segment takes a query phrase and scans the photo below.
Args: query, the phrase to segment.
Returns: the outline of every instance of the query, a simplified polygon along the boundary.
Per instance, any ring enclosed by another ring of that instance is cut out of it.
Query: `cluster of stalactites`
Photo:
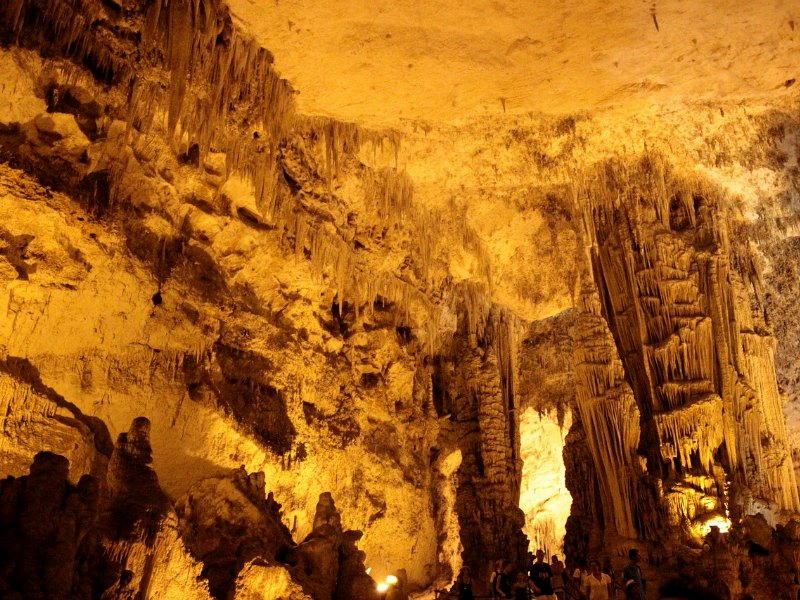
[[[354,123],[341,121],[327,117],[318,116],[296,115],[292,131],[305,139],[319,142],[323,147],[325,167],[325,177],[329,183],[339,176],[346,156],[356,156],[363,146],[371,147],[374,155],[379,151],[383,152],[388,147],[395,156],[395,171],[397,166],[401,140],[399,132],[390,129],[386,130],[380,130],[365,128]]]
[[[634,162],[610,161],[577,183],[576,197],[583,201],[586,235],[592,245],[592,262],[604,309],[643,420],[653,420],[660,452],[654,459],[670,465],[668,471],[655,474],[675,483],[697,475],[728,478],[750,488],[753,493],[788,510],[800,509],[789,453],[774,364],[774,341],[767,334],[762,311],[752,309],[758,301],[756,261],[742,259],[752,252],[746,242],[729,240],[725,197],[700,180],[679,177],[661,156],[649,156]],[[746,272],[737,271],[737,264],[747,267]]]
[[[725,508],[721,499],[724,494],[718,487],[717,481],[710,477],[689,477],[689,482],[674,485],[665,495],[665,502],[669,524],[673,527],[678,528],[687,539],[691,534],[689,528],[691,523],[704,515],[725,513]]]
[[[0,24],[4,25],[17,41],[28,36],[30,31],[29,27],[41,26],[43,30],[37,34],[48,37],[46,41],[80,62],[90,58],[97,75],[106,79],[118,80],[130,75],[131,70],[124,57],[116,54],[106,44],[101,28],[93,27],[96,22],[104,20],[107,16],[104,8],[100,4],[85,0],[6,0],[0,4]]]
[[[235,174],[253,184],[257,209],[296,254],[309,257],[313,271],[337,289],[338,305],[372,306],[378,299],[396,304],[400,320],[421,326],[432,350],[439,344],[440,309],[431,300],[434,289],[451,311],[459,302],[471,306],[467,312],[470,330],[481,334],[490,308],[491,273],[489,252],[464,215],[414,205],[411,179],[396,167],[401,138],[397,132],[367,130],[352,123],[295,114],[292,88],[274,69],[272,55],[235,26],[223,0],[154,0],[112,16],[95,0],[65,1],[13,0],[0,7],[0,19],[9,30],[20,35],[31,30],[33,13],[53,35],[52,43],[78,62],[88,59],[114,75],[113,80],[121,89],[130,90],[127,99],[128,132],[138,147],[158,147],[157,136],[166,139],[177,153],[196,153],[200,170],[208,151],[225,153],[227,175]],[[344,171],[357,173],[362,180],[366,207],[372,206],[380,223],[404,229],[419,277],[374,270],[361,253],[355,251],[350,234],[294,193],[286,193],[280,167],[286,145],[297,144],[303,152],[320,154],[323,167],[315,173],[325,184],[330,205],[343,205],[333,189]],[[464,284],[432,280],[437,252],[442,251],[443,225],[448,228],[448,237],[462,242],[465,250],[477,257],[474,279]],[[395,152],[395,168],[372,169],[358,162],[359,153],[369,143],[376,150]],[[130,57],[135,48],[129,48],[102,29],[114,26],[142,31],[137,61]],[[124,167],[112,167],[112,196]]]
[[[142,44],[162,58],[160,67],[168,74],[168,81],[154,69],[138,72],[134,79],[128,121],[146,133],[151,130],[153,116],[166,116],[166,134],[178,144],[197,145],[201,157],[212,148],[226,153],[229,172],[238,172],[253,181],[260,203],[270,204],[274,197],[278,148],[292,129],[294,122],[294,94],[290,86],[273,68],[273,57],[253,39],[245,36],[233,24],[228,9],[221,0],[156,0],[147,9]]]
[[[638,160],[612,159],[595,168],[576,177],[574,195],[583,212],[584,232],[590,245],[603,244],[610,233],[619,230],[618,219],[623,218],[636,248],[647,243],[653,231],[678,233],[687,232],[701,244],[710,249],[714,246],[727,246],[727,230],[723,225],[724,218],[715,199],[720,198],[720,192],[701,179],[679,177],[666,159],[658,154],[648,154]]]
[[[638,480],[641,475],[641,464],[637,455],[640,434],[639,423],[639,411],[630,388],[625,381],[624,370],[606,322],[599,314],[599,301],[596,291],[587,285],[581,296],[581,310],[575,328],[576,404],[596,470],[603,509],[608,524],[620,535],[633,538],[637,536],[637,518]]]

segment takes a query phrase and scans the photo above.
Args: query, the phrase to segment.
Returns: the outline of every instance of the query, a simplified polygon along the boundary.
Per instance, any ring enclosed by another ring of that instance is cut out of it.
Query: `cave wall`
[[[362,173],[350,157],[358,144],[358,131],[326,121],[293,123],[274,103],[291,105],[291,93],[271,70],[269,54],[236,37],[227,14],[217,4],[170,4],[171,18],[191,25],[188,31],[171,31],[160,5],[127,3],[119,12],[92,2],[78,5],[25,2],[3,7],[5,39],[40,47],[46,59],[26,51],[3,52],[4,64],[13,65],[15,101],[3,116],[3,198],[4,354],[29,361],[36,376],[85,413],[103,420],[114,436],[139,414],[151,418],[156,469],[166,490],[175,498],[200,478],[243,465],[265,471],[296,539],[311,532],[316,499],[323,491],[333,492],[348,524],[361,529],[376,577],[404,567],[417,586],[431,582],[437,563],[428,458],[436,432],[424,379],[418,376],[426,331],[419,323],[419,292],[392,273],[392,266],[407,261],[401,243],[386,251],[385,241],[408,233],[368,223],[345,231],[350,210],[339,194],[353,194],[367,216],[402,208],[403,180],[385,172]],[[215,98],[189,95],[169,74],[191,69],[193,86],[212,75],[218,78]],[[36,406],[6,387],[15,418],[28,422]],[[373,251],[357,252],[374,244],[388,267],[366,275]],[[39,431],[41,449],[61,450],[52,432]],[[75,479],[86,461],[76,451],[70,456]],[[297,128],[293,143],[280,136],[290,121]],[[27,473],[22,457],[7,473]],[[9,446],[15,444],[11,419],[5,420]],[[278,136],[283,144],[280,170],[277,166]],[[281,193],[282,209],[267,206]],[[346,182],[344,161],[355,173]],[[86,20],[94,24],[91,30],[76,26]]]
[[[511,116],[501,124],[481,120],[453,125],[408,123],[395,131],[367,131],[353,124],[295,114],[290,86],[274,71],[271,56],[242,33],[219,2],[53,2],[16,0],[0,8],[3,42],[0,59],[9,94],[0,101],[0,274],[4,283],[0,337],[3,379],[5,474],[23,476],[38,449],[67,454],[72,482],[98,468],[96,418],[116,437],[140,414],[150,418],[155,470],[167,494],[177,498],[200,480],[239,467],[263,472],[296,541],[312,533],[316,499],[331,491],[347,527],[364,531],[360,545],[376,578],[405,567],[413,584],[447,583],[463,561],[481,572],[491,558],[521,559],[527,550],[519,506],[524,456],[538,457],[520,446],[523,410],[572,415],[563,458],[573,503],[564,546],[570,556],[587,556],[605,544],[660,541],[666,526],[686,540],[686,523],[716,497],[737,516],[797,510],[797,491],[789,457],[799,446],[800,421],[784,427],[779,384],[797,407],[793,361],[793,243],[797,198],[797,123],[787,110],[702,106],[687,114]],[[537,326],[569,340],[537,340]],[[43,409],[41,397],[61,399]],[[569,310],[570,319],[548,321]]]
[[[219,3],[125,4],[22,2],[3,7],[4,41],[15,48],[1,53],[14,89],[13,102],[4,105],[2,139],[4,319],[2,323],[3,353],[29,363],[36,378],[117,435],[141,414],[150,418],[155,469],[166,492],[175,499],[204,477],[217,476],[237,466],[264,472],[295,540],[311,533],[315,498],[327,490],[333,494],[348,526],[363,530],[367,564],[378,579],[403,567],[412,585],[425,586],[440,577],[446,584],[464,557],[477,568],[487,543],[495,555],[522,558],[526,550],[518,507],[520,462],[514,359],[516,343],[505,317],[489,319],[491,275],[485,248],[462,212],[415,204],[412,180],[399,169],[374,162],[398,154],[397,132],[366,132],[351,124],[292,114],[291,89],[272,72],[270,54],[240,35]],[[460,350],[464,338],[474,358],[457,378],[474,411],[464,432],[439,431],[431,384],[431,358]],[[7,466],[7,474],[23,476],[36,448],[68,453],[74,481],[88,468],[80,452],[60,448],[49,422],[35,429],[38,442]],[[16,445],[12,421],[29,421],[33,407],[9,394],[4,444]],[[448,541],[437,539],[435,524],[457,519],[472,541],[465,543],[452,527]],[[467,286],[451,276],[452,251],[469,264]],[[450,462],[437,463],[437,457],[461,456],[457,474]]]

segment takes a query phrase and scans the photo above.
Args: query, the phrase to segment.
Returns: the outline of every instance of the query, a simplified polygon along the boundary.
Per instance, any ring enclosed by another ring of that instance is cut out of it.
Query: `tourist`
[[[516,580],[512,588],[512,596],[514,600],[528,600],[531,598],[530,591],[530,586],[528,578],[524,571],[517,572]]]
[[[494,564],[494,568],[490,576],[489,582],[490,594],[492,598],[498,598],[499,596],[495,588],[496,586],[496,581],[501,574],[503,569],[503,559],[497,560]]]
[[[640,559],[638,549],[632,548],[628,552],[630,563],[623,568],[622,575],[622,583],[626,600],[646,600],[646,582],[643,577],[639,563]]]
[[[601,572],[600,563],[596,560],[592,560],[590,567],[590,573],[586,576],[583,590],[588,600],[609,600],[612,595],[612,590],[611,586],[612,582],[611,577],[607,574]]]
[[[510,562],[505,561],[505,564],[500,582],[500,588],[504,596],[500,597],[511,598],[512,596],[512,575],[515,569],[514,565]]]
[[[534,589],[534,596],[537,598],[551,598],[553,594],[552,580],[553,572],[549,564],[544,562],[544,553],[541,549],[536,552],[536,561],[531,565],[529,573]]]
[[[565,581],[564,577],[565,571],[565,566],[555,554],[552,558],[551,567],[553,574],[552,582],[554,594],[558,600],[565,600]]]
[[[463,566],[459,574],[457,580],[458,600],[472,600],[474,599],[472,587],[473,583],[471,576],[469,567]]]
[[[498,560],[498,570],[496,571],[492,586],[492,590],[494,597],[501,599],[506,599],[511,598],[511,587],[510,575],[512,567],[511,564],[503,560]]]
[[[580,560],[576,568],[573,573],[570,589],[575,591],[574,596],[578,598],[583,597],[583,592],[586,582],[585,580],[589,573],[583,560]]]

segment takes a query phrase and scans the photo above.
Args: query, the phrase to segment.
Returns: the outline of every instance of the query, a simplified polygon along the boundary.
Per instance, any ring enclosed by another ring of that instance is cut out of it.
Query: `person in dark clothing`
[[[624,591],[626,600],[646,600],[646,582],[642,575],[642,571],[638,564],[640,560],[638,549],[632,548],[628,552],[630,563],[623,568],[622,575],[622,584]]]
[[[459,600],[473,600],[474,598],[472,587],[473,587],[473,582],[471,576],[469,567],[464,566],[461,570],[457,579],[457,588],[459,596],[458,595]]]
[[[503,599],[507,599],[511,598],[512,590],[511,574],[514,568],[511,563],[505,563],[504,567],[501,572],[499,572],[494,582],[495,587],[494,590],[498,598]]]
[[[502,574],[503,566],[503,559],[495,561],[494,569],[489,579],[490,594],[492,598],[498,598],[499,596],[496,590],[496,581],[498,577]]]
[[[541,596],[549,597],[553,595],[552,579],[553,573],[550,565],[544,562],[544,551],[538,550],[536,554],[536,561],[531,566],[529,571],[530,577],[534,587],[534,596],[538,598]]]

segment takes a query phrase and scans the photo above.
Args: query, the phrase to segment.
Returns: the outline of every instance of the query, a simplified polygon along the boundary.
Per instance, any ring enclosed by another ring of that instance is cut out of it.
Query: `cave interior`
[[[800,588],[800,172],[800,5],[793,1],[601,0],[524,1],[420,0],[5,0],[0,6],[0,561],[0,598],[12,600],[437,600],[458,589],[457,574],[468,566],[480,598],[498,559],[524,571],[537,549],[573,568],[595,559],[618,578],[632,548],[639,551],[649,599],[796,600]]]

